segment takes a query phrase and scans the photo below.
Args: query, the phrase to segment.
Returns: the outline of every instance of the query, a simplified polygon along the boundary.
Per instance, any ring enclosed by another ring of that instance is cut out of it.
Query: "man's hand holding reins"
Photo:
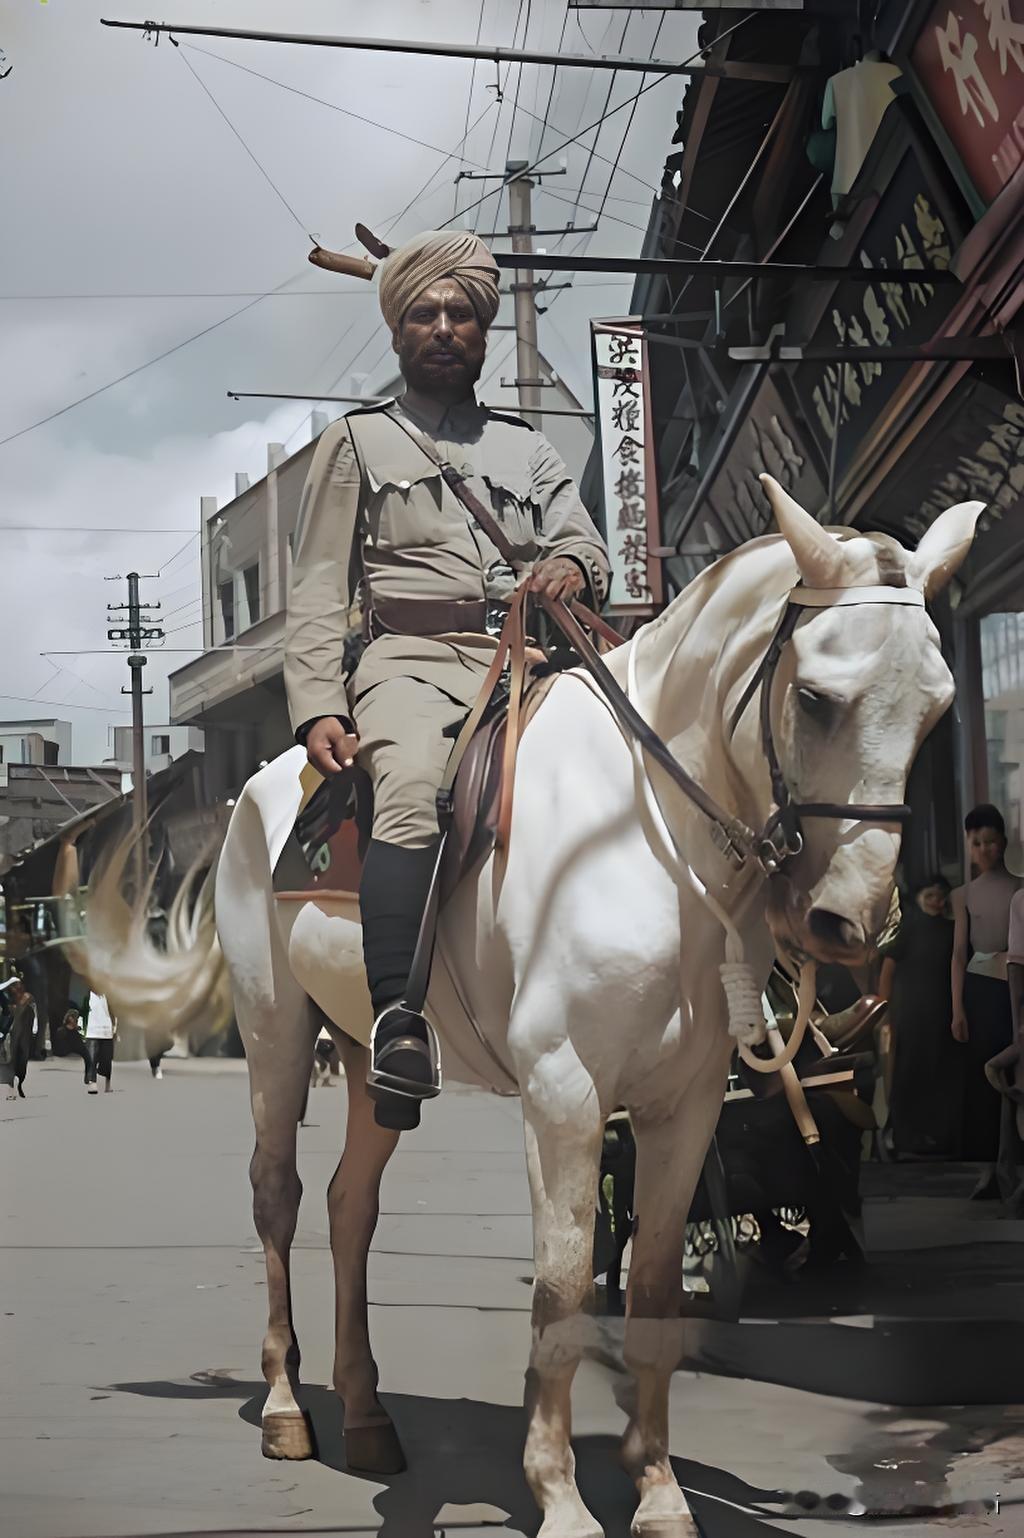
[[[529,578],[529,588],[531,592],[541,594],[553,600],[567,600],[581,593],[586,585],[584,575],[578,564],[567,556],[546,558],[535,564]]]
[[[305,742],[309,763],[326,777],[334,776],[352,765],[359,746],[359,738],[337,717],[319,718],[309,729]]]

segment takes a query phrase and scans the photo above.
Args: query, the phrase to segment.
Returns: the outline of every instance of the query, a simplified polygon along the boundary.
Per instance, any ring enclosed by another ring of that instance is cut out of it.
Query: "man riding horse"
[[[427,232],[387,257],[379,271],[379,300],[406,387],[399,400],[351,413],[327,429],[319,440],[302,496],[288,608],[285,677],[292,726],[312,765],[327,778],[338,775],[358,757],[374,787],[373,825],[360,885],[364,956],[375,1017],[371,1077],[378,1121],[397,1128],[417,1124],[420,1101],[440,1089],[437,1041],[427,1020],[404,1001],[437,851],[439,828],[435,799],[458,728],[473,705],[495,651],[503,607],[520,581],[553,599],[582,595],[595,608],[606,597],[609,567],[605,547],[563,462],[545,438],[516,417],[486,409],[475,400],[488,332],[499,307],[498,269],[483,241],[468,232]],[[497,520],[518,558],[510,565],[441,476],[439,462],[449,462]],[[360,609],[365,651],[351,672],[344,666],[345,643]]]

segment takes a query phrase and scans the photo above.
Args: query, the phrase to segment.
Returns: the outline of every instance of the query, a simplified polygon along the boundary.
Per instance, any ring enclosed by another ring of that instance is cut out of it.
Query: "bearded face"
[[[393,344],[406,384],[421,394],[451,403],[467,399],[480,376],[486,351],[486,336],[475,309],[461,285],[456,280],[444,280],[422,291],[407,309],[393,337]]]

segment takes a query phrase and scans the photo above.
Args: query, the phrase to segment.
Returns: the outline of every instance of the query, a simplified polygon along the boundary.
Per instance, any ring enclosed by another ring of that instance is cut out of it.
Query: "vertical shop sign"
[[[643,326],[633,320],[592,322],[592,340],[595,392],[602,473],[602,492],[611,569],[609,608],[612,612],[639,614],[651,613],[662,597],[660,560],[650,553],[659,538],[656,476],[647,345]]]

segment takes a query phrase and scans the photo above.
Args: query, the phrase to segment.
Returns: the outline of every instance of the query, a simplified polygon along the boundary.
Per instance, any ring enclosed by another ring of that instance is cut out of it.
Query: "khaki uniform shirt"
[[[342,657],[345,636],[359,621],[359,577],[378,598],[445,601],[506,599],[536,560],[556,555],[572,557],[582,568],[594,607],[606,597],[609,567],[605,547],[562,460],[542,435],[471,402],[449,409],[435,427],[408,410],[408,420],[433,441],[439,454],[467,475],[469,488],[490,508],[516,550],[515,570],[511,569],[415,442],[380,409],[357,411],[331,425],[320,437],[303,492],[295,542],[285,648],[285,681],[293,729],[319,716],[352,715],[355,701],[376,685],[396,677],[417,678],[469,707],[497,642],[490,636],[473,634],[423,637],[383,634],[368,645],[352,679],[344,676]],[[352,561],[356,528],[361,528],[360,547]]]

